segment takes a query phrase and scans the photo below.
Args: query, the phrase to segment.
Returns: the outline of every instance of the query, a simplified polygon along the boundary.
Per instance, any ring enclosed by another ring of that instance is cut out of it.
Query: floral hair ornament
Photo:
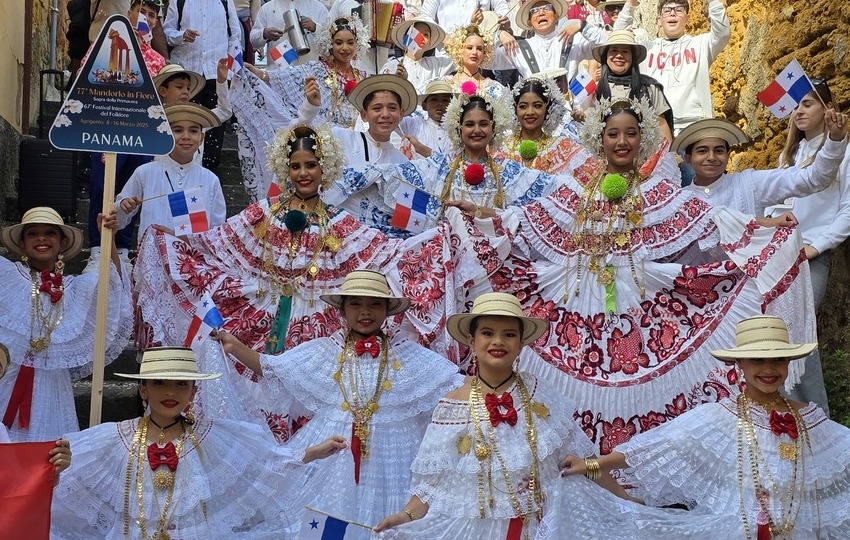
[[[459,68],[463,68],[463,51],[466,39],[471,36],[478,36],[484,41],[484,54],[480,64],[485,65],[492,59],[494,52],[494,47],[492,37],[480,29],[479,26],[473,24],[457,28],[450,33],[444,42],[444,46],[449,56]]]
[[[534,90],[527,90],[523,92],[523,89],[528,87],[529,83],[535,82],[544,87],[543,96],[547,101],[546,117],[542,126],[543,131],[549,135],[554,134],[562,124],[563,119],[568,110],[568,105],[564,96],[552,78],[534,75],[516,83],[511,91],[514,101],[517,102],[522,94],[530,91],[536,93]],[[525,159],[533,159],[536,155],[529,158],[522,157]]]
[[[370,47],[370,36],[364,25],[356,13],[349,16],[327,21],[319,27],[314,35],[314,46],[320,53],[321,58],[328,62],[333,62],[332,48],[333,38],[340,30],[349,30],[354,34],[356,42],[356,49],[353,59],[362,59]]]
[[[328,187],[332,182],[341,177],[345,161],[341,146],[338,140],[326,125],[321,125],[314,127],[304,124],[298,124],[288,129],[277,131],[271,144],[267,146],[267,154],[269,166],[276,176],[284,197],[290,196],[292,191],[289,181],[289,164],[292,147],[296,140],[303,138],[312,139],[312,149],[322,170],[322,189]]]
[[[493,124],[493,139],[490,143],[490,148],[500,148],[507,135],[515,130],[516,118],[513,107],[508,103],[504,96],[494,97],[486,93],[477,95],[485,101],[485,108],[492,118]],[[460,149],[463,145],[460,135],[461,118],[466,108],[470,103],[472,96],[462,93],[452,98],[444,115],[443,126],[455,148]]]
[[[594,106],[587,110],[585,121],[581,128],[579,133],[582,144],[594,155],[605,161],[602,139],[606,120],[617,110],[630,110],[638,116],[641,138],[638,159],[640,165],[656,152],[662,140],[662,133],[653,108],[647,98],[627,100],[622,100],[615,102],[607,98],[603,98]]]

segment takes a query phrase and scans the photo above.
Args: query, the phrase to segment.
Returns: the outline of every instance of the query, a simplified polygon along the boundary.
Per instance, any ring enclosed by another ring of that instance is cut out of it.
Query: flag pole
[[[110,269],[114,234],[112,230],[101,226],[101,248],[97,294],[95,338],[93,357],[92,379],[90,407],[89,427],[99,424],[101,419],[105,358],[106,330]],[[105,166],[102,211],[105,216],[110,213],[115,195],[115,183],[117,154],[113,152],[103,153]],[[127,275],[123,279],[130,279]]]

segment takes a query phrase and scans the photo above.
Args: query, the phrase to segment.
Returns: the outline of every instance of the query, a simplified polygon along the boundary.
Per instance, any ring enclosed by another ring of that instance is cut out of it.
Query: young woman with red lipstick
[[[299,508],[297,501],[300,494],[289,486],[297,486],[306,472],[304,464],[331,456],[346,446],[343,437],[330,436],[312,446],[294,451],[279,446],[265,429],[249,423],[205,417],[194,419],[183,411],[190,409],[199,381],[213,385],[220,374],[199,373],[194,354],[189,348],[153,348],[145,351],[139,374],[116,374],[121,377],[139,380],[139,394],[146,409],[143,417],[116,423],[104,423],[70,436],[75,453],[73,464],[62,477],[54,493],[51,538],[65,539],[100,538],[112,540],[131,539],[190,539],[238,537],[235,528],[246,538],[267,537],[254,534],[256,524],[283,529],[291,524],[287,517]]]
[[[387,319],[405,311],[410,304],[410,300],[391,295],[385,276],[373,271],[355,271],[348,274],[339,291],[321,295],[322,300],[339,310],[344,328],[328,337],[318,338],[278,355],[260,355],[239,342],[232,334],[221,332],[215,336],[235,358],[259,375],[265,391],[264,401],[274,402],[273,407],[306,410],[313,418],[287,442],[286,447],[296,450],[312,445],[332,434],[344,434],[351,439],[351,451],[316,465],[311,481],[302,489],[304,504],[327,511],[347,520],[372,525],[405,503],[408,495],[410,466],[438,398],[462,382],[456,366],[443,357],[417,344],[401,334],[387,335],[383,330]],[[368,538],[368,532],[350,526],[345,538]]]
[[[791,363],[800,362],[816,348],[817,343],[791,344],[785,322],[778,317],[756,316],[738,323],[735,348],[712,351],[711,355],[733,367],[742,376],[743,392],[720,402],[702,405],[616,447],[612,453],[597,459],[567,456],[562,463],[565,474],[595,476],[616,469],[630,467],[648,505],[685,504],[692,511],[664,521],[642,520],[642,532],[649,538],[724,538],[769,539],[850,538],[850,467],[850,430],[830,420],[816,404],[791,401],[781,393]],[[561,528],[553,527],[551,538],[564,538],[557,533],[574,532],[573,523],[561,523]]]
[[[516,297],[505,293],[488,293],[477,297],[469,313],[452,315],[447,322],[447,329],[454,339],[470,348],[476,360],[477,373],[466,377],[463,386],[449,393],[439,401],[413,464],[412,497],[401,510],[384,518],[375,529],[381,539],[469,539],[516,540],[534,538],[542,516],[549,511],[548,501],[558,482],[558,461],[563,450],[590,456],[594,448],[573,418],[574,405],[551,385],[518,368],[517,362],[523,348],[549,331],[548,321],[540,318],[525,316]],[[624,495],[611,476],[606,475],[599,483]],[[577,490],[573,502],[581,508],[585,495]]]
[[[0,256],[0,340],[9,348],[11,361],[6,375],[0,382],[0,417],[14,442],[51,440],[79,430],[71,382],[91,375],[95,328],[97,272],[85,272],[81,275],[69,275],[64,272],[66,262],[79,254],[83,245],[82,231],[65,224],[59,214],[50,207],[37,207],[26,211],[20,223],[3,228],[0,232],[0,240],[7,249],[21,258],[19,263]],[[109,303],[106,332],[106,363],[113,361],[127,344],[132,324],[129,278],[121,275],[121,262],[113,244],[109,280]],[[99,215],[100,225],[117,230],[117,218],[114,213],[104,219]]]

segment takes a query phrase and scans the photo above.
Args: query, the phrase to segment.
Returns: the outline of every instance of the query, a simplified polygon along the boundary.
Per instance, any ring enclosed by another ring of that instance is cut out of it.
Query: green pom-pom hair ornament
[[[538,146],[536,142],[532,140],[523,140],[519,146],[519,153],[522,159],[527,160],[531,160],[537,157],[538,153]]]
[[[621,174],[607,174],[603,179],[600,188],[603,195],[610,200],[618,200],[625,196],[628,190],[628,182]]]
[[[307,227],[308,222],[306,214],[299,210],[289,210],[284,217],[284,224],[291,233],[299,233],[304,231]]]

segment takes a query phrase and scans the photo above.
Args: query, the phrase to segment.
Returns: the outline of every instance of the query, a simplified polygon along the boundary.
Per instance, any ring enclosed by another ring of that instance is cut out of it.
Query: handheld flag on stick
[[[200,187],[194,187],[186,190],[168,194],[169,206],[173,221],[175,234],[181,236],[187,234],[204,232],[209,229],[209,221],[207,215],[206,209]]]
[[[814,86],[805,73],[798,61],[794,58],[767,88],[757,94],[758,100],[775,116],[780,119],[788,116],[807,94],[814,90]]]
[[[277,47],[270,48],[268,53],[270,58],[274,61],[276,65],[280,65],[285,62],[287,65],[291,65],[298,60],[298,54],[292,47],[288,41],[283,41],[276,46]]]
[[[306,507],[306,511],[302,523],[299,535],[299,540],[344,540],[349,525],[360,527],[371,530],[369,526],[354,522],[350,522],[330,515],[325,512],[310,507]]]
[[[408,30],[403,38],[403,46],[411,55],[415,55],[419,51],[424,48],[425,37],[413,24]]]
[[[581,102],[588,98],[595,93],[597,86],[596,82],[584,67],[579,67],[576,77],[569,82],[569,90],[573,95],[575,101]]]
[[[396,200],[395,210],[390,224],[394,227],[405,229],[411,232],[416,233],[425,230],[428,222],[427,210],[428,206],[432,199],[437,199],[430,194],[409,184],[402,182],[397,193]]]
[[[235,74],[240,72],[244,68],[244,64],[242,50],[239,44],[234,43],[230,45],[228,55],[227,66],[230,71]]]
[[[145,15],[139,12],[138,16],[136,28],[137,33],[144,42],[148,44],[152,41],[152,35],[150,26]]]
[[[220,329],[224,324],[223,318],[209,293],[204,293],[199,304],[196,304],[196,311],[194,315],[188,331],[183,346],[188,347],[203,340],[214,330]]]

